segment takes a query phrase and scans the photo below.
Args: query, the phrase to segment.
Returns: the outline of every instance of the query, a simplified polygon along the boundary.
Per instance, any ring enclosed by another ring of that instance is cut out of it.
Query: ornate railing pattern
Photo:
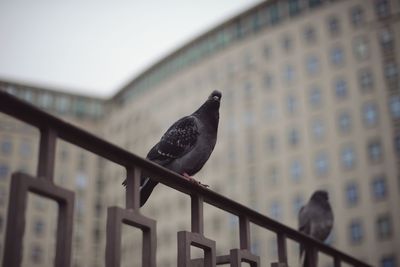
[[[303,244],[308,252],[313,254],[322,252],[333,258],[334,266],[339,267],[342,262],[355,266],[370,266],[336,249],[319,242],[299,232],[249,208],[210,190],[190,183],[177,174],[114,145],[96,136],[51,115],[5,92],[0,92],[0,111],[39,129],[40,135],[39,157],[36,177],[32,177],[22,173],[14,173],[12,177],[8,210],[4,257],[2,266],[21,266],[22,254],[21,256],[27,197],[29,191],[54,200],[59,204],[55,266],[62,267],[70,266],[71,260],[71,242],[73,218],[74,192],[55,185],[53,181],[55,158],[56,142],[58,138],[80,147],[124,167],[127,173],[126,200],[126,205],[125,209],[118,207],[109,207],[107,215],[105,266],[120,267],[121,259],[121,239],[122,223],[141,229],[143,233],[142,254],[142,265],[147,267],[156,266],[156,221],[140,214],[139,193],[140,174],[142,170],[152,175],[153,179],[165,185],[190,196],[191,200],[191,232],[185,231],[178,232],[178,267],[193,266],[196,262],[206,266],[212,266],[229,263],[233,266],[240,266],[242,262],[248,262],[252,267],[260,266],[260,259],[257,255],[253,255],[250,250],[251,239],[250,230],[250,224],[254,224],[277,234],[278,262],[271,263],[271,266],[287,266],[287,251],[286,240],[290,239]],[[239,221],[240,247],[231,250],[229,255],[216,256],[216,242],[204,236],[203,213],[203,206],[204,202],[238,217]],[[204,259],[191,259],[190,246],[195,246],[204,250]],[[315,267],[317,263],[313,262],[310,267]]]

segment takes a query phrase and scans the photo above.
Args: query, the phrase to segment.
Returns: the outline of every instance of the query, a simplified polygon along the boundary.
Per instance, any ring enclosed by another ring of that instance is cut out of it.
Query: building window
[[[26,158],[30,158],[32,151],[31,145],[29,141],[27,140],[22,140],[21,144],[20,145],[20,153],[21,157]]]
[[[11,154],[12,150],[12,144],[11,140],[7,139],[3,140],[2,139],[1,146],[1,150],[2,154],[7,155]]]
[[[391,50],[393,47],[394,40],[392,31],[388,28],[382,28],[379,33],[380,44],[384,50]]]
[[[375,10],[376,14],[379,18],[383,18],[389,16],[390,14],[390,4],[388,0],[379,0],[375,1]]]
[[[389,107],[391,114],[394,120],[395,119],[400,119],[400,95],[393,95],[395,96],[391,96],[389,102]]]
[[[314,27],[312,26],[307,26],[304,30],[304,38],[306,42],[306,43],[311,44],[316,42],[316,31]]]
[[[279,175],[278,170],[276,166],[271,166],[268,170],[267,176],[268,178],[268,184],[271,185],[276,185],[278,183],[279,179]]]
[[[0,164],[0,180],[3,180],[8,177],[9,169],[9,167],[8,166],[4,164]]]
[[[392,229],[391,220],[389,216],[390,215],[381,215],[383,216],[379,216],[376,221],[376,228],[377,236],[379,240],[384,240],[389,239],[392,235]]]
[[[327,155],[323,152],[321,152],[317,154],[314,161],[314,166],[315,172],[318,177],[326,176],[329,170],[329,164]]]
[[[372,180],[372,188],[373,198],[376,200],[381,200],[386,198],[387,193],[386,182],[385,177],[381,175],[382,176],[378,176]]]
[[[293,96],[289,96],[286,98],[286,102],[287,112],[292,115],[295,114],[298,110],[298,106],[297,99]]]
[[[288,52],[292,50],[293,48],[293,42],[290,36],[289,35],[285,35],[282,39],[282,47],[285,52]]]
[[[336,16],[332,16],[328,18],[328,29],[331,35],[331,36],[335,36],[339,34],[341,29],[340,27],[339,20]]]
[[[391,81],[396,81],[398,78],[398,71],[397,64],[393,62],[388,62],[390,63],[386,63],[384,68],[385,76],[386,77],[388,81],[393,82]]]
[[[364,22],[364,11],[361,6],[356,6],[352,8],[351,7],[350,13],[351,19],[351,23],[352,21],[353,26],[357,27],[361,26]]]
[[[277,24],[279,22],[280,18],[279,9],[278,4],[273,4],[269,6],[269,21],[271,25]]]
[[[335,47],[331,49],[330,54],[331,63],[336,66],[343,65],[344,61],[344,52],[342,48],[340,47]]]
[[[318,119],[312,122],[312,132],[314,140],[318,140],[319,141],[323,139],[325,134],[325,126],[323,121],[319,119]]]
[[[394,140],[394,142],[395,150],[398,156],[400,156],[400,132],[398,132],[395,137]]]
[[[276,119],[277,115],[277,109],[275,103],[271,102],[269,103],[267,103],[265,109],[265,116],[267,120],[271,121],[275,119]]]
[[[310,105],[314,108],[316,108],[320,107],[322,102],[321,89],[319,87],[315,86],[313,86],[310,91],[309,98]]]
[[[382,160],[383,154],[381,142],[378,140],[373,140],[368,143],[368,155],[370,162],[377,163],[375,162],[379,162]]]
[[[266,145],[268,153],[269,152],[276,152],[277,150],[277,139],[275,135],[269,135],[266,140]]]
[[[272,49],[270,45],[264,45],[263,50],[263,54],[265,59],[270,59],[272,54]],[[227,65],[229,66],[232,64]]]
[[[315,56],[309,56],[307,59],[307,71],[309,75],[313,75],[318,73],[320,69],[320,65],[317,57]]]
[[[355,164],[356,158],[355,153],[353,148],[349,146],[345,146],[347,147],[342,148],[341,153],[341,161],[343,169],[353,169]]]
[[[290,0],[288,1],[289,7],[289,15],[291,16],[295,16],[299,14],[300,14],[301,10],[300,4],[300,0]]]
[[[394,256],[386,256],[382,258],[380,262],[382,264],[379,266],[384,267],[395,267],[397,266],[396,261]]]
[[[362,36],[362,37],[356,37],[353,43],[353,52],[356,59],[360,61],[366,59],[369,55],[369,48],[368,41],[366,37]]]
[[[42,248],[38,245],[34,245],[32,248],[31,254],[31,258],[33,263],[38,264],[42,263],[43,259],[43,252]]]
[[[274,81],[273,77],[270,73],[266,73],[264,76],[264,87],[266,90],[270,90],[273,89],[274,85]]]
[[[363,106],[363,121],[365,126],[368,127],[372,127],[377,125],[378,121],[378,111],[376,105],[372,103],[368,103]]]
[[[77,172],[76,179],[76,187],[79,189],[85,189],[87,185],[87,179],[86,175],[80,172],[78,174]]]
[[[270,214],[273,219],[278,220],[278,221],[282,219],[282,209],[280,203],[277,201],[273,201],[270,207]]]
[[[356,220],[351,222],[349,227],[350,229],[350,242],[353,244],[360,244],[363,239],[364,232],[363,229],[361,221]]]
[[[346,187],[346,201],[348,206],[355,206],[358,202],[359,201],[358,188],[356,183],[348,183]]]
[[[44,223],[41,219],[37,219],[34,224],[34,232],[36,236],[42,236],[44,232]]]
[[[288,142],[291,147],[295,147],[295,146],[299,145],[300,141],[300,135],[299,131],[295,128],[293,128],[289,130],[288,135]]]
[[[295,77],[296,76],[294,67],[290,65],[287,65],[284,69],[284,74],[283,72],[284,80],[285,82],[290,83],[294,81]]]
[[[290,166],[291,177],[293,182],[297,182],[300,181],[303,175],[303,168],[301,162],[298,160],[293,160]]]
[[[56,108],[59,113],[63,114],[67,112],[70,108],[70,99],[67,97],[63,96],[56,98]]]
[[[358,74],[358,80],[359,86],[363,93],[364,92],[370,91],[373,89],[374,83],[372,74],[370,70],[371,69],[362,69]]]
[[[342,80],[344,79],[340,79],[335,82],[335,94],[337,99],[343,99],[347,98],[348,93],[348,89],[346,81]]]

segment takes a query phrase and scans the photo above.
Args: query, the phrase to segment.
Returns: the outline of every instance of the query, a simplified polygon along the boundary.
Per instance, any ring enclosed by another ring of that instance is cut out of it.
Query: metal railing
[[[261,266],[259,256],[252,254],[250,250],[251,241],[250,224],[254,224],[275,233],[277,237],[278,261],[270,266],[287,266],[287,239],[293,240],[304,245],[308,253],[314,253],[322,252],[333,258],[334,266],[339,267],[342,262],[355,266],[370,266],[332,247],[328,246],[247,207],[212,191],[189,182],[179,175],[110,143],[94,135],[45,112],[5,92],[0,91],[0,111],[39,129],[40,135],[39,157],[36,178],[20,173],[14,173],[12,177],[8,210],[3,266],[20,266],[22,258],[21,254],[24,228],[27,196],[29,191],[57,201],[59,205],[59,209],[56,246],[55,266],[59,267],[70,266],[71,258],[71,242],[73,218],[74,192],[55,185],[53,181],[55,158],[56,140],[61,139],[84,149],[124,167],[127,173],[126,200],[126,205],[125,209],[118,207],[109,207],[107,215],[106,244],[105,265],[113,267],[120,266],[121,260],[121,239],[122,223],[139,228],[143,231],[142,256],[142,266],[156,266],[156,220],[143,216],[140,212],[139,187],[141,171],[151,174],[152,179],[190,196],[191,200],[191,232],[185,231],[178,232],[178,266],[193,266],[194,262],[200,262],[206,266],[212,266],[229,263],[233,266],[240,266],[241,262],[247,262],[252,266]],[[231,250],[229,255],[216,256],[216,242],[204,236],[203,211],[204,202],[239,217],[239,233],[240,247]],[[195,246],[204,250],[204,259],[191,259],[190,246]],[[316,262],[312,262],[310,267],[316,267]]]

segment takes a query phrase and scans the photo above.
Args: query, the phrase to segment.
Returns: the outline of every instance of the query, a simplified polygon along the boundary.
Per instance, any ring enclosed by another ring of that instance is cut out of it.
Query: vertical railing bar
[[[240,248],[249,250],[250,248],[251,241],[250,240],[250,225],[249,218],[244,216],[240,216],[239,218],[239,222],[240,240]]]
[[[140,181],[141,171],[139,168],[135,167],[127,167],[126,170],[126,209],[128,209],[139,210],[140,206]]]
[[[50,128],[40,129],[40,134],[39,155],[38,160],[37,177],[47,179],[45,180],[53,181],[54,172],[55,158],[56,143],[57,133],[52,129]]]
[[[285,234],[281,232],[277,233],[278,253],[278,259],[280,263],[284,263],[287,264],[287,247],[286,238],[286,234]]]
[[[204,234],[204,229],[203,210],[203,197],[196,195],[191,195],[191,231],[195,233]]]
[[[317,260],[318,256],[316,248],[314,246],[310,246],[306,251],[306,257],[308,254],[308,259],[309,261],[308,266],[311,267],[317,267]]]
[[[335,256],[334,259],[334,267],[341,267],[341,261],[339,257],[337,256]]]

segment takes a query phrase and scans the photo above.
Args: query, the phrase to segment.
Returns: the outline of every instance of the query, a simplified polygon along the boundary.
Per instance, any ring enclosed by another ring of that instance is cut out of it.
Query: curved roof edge
[[[223,29],[229,25],[233,25],[233,23],[238,21],[242,18],[249,14],[250,14],[259,9],[266,6],[284,0],[268,0],[257,4],[251,7],[236,15],[222,23],[216,26],[195,38],[174,51],[149,67],[140,74],[136,76],[137,77],[130,81],[111,97],[111,99],[115,99],[122,95],[132,86],[136,83],[167,62],[176,57],[181,53],[188,49],[192,46],[206,39],[211,35],[218,32],[218,31]]]

